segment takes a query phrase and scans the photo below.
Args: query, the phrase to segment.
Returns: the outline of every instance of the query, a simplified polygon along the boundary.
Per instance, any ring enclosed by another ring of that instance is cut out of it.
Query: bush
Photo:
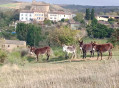
[[[0,63],[4,63],[4,62],[7,58],[7,53],[4,51],[0,49]]]
[[[79,35],[79,30],[72,30],[66,27],[61,27],[60,29],[56,29],[52,31],[50,31],[49,38],[50,42],[54,42],[56,45],[56,43],[60,45],[63,44],[68,44],[68,45],[76,43],[78,37],[78,40],[80,36]]]

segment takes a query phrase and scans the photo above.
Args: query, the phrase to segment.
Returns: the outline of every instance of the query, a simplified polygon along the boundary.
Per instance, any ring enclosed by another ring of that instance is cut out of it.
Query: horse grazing
[[[98,60],[100,53],[101,55],[101,61],[102,59],[102,53],[108,51],[109,53],[108,59],[111,59],[112,57],[112,51],[111,51],[113,47],[114,46],[110,43],[102,44],[96,44],[95,42],[93,43],[92,44],[92,49],[96,51],[97,53],[97,60]]]
[[[72,45],[73,46],[68,46],[64,44],[62,45],[63,47],[63,51],[67,53],[68,55],[69,53],[73,54],[71,58],[76,58],[76,47]],[[67,56],[66,54],[65,59]]]
[[[36,61],[37,60],[38,62],[38,55],[41,54],[46,54],[47,58],[48,61],[51,53],[51,48],[50,47],[46,47],[40,48],[30,47],[30,50],[31,54],[34,53],[35,53],[35,54],[37,57]]]
[[[92,42],[88,44],[84,44],[83,41],[78,41],[79,43],[80,49],[83,53],[83,58],[86,58],[86,53],[89,52],[91,53],[91,58],[93,56],[94,58],[94,50],[92,50]]]

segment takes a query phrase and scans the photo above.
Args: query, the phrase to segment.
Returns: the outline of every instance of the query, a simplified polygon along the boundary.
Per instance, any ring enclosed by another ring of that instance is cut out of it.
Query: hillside
[[[73,11],[74,12],[85,12],[85,9],[88,8],[92,9],[93,7],[95,9],[96,13],[102,12],[106,13],[107,12],[118,12],[119,10],[119,6],[89,6],[75,5],[58,5],[66,9],[69,9]]]
[[[15,0],[0,0],[0,6],[2,4],[6,4],[16,2]]]

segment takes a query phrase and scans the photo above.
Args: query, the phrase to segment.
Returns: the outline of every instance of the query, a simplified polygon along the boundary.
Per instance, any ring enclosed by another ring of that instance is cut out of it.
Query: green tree
[[[113,45],[119,45],[119,29],[115,29],[111,36],[109,40],[109,42],[113,43]]]
[[[29,28],[29,24],[19,23],[18,22],[16,30],[17,36],[17,37],[19,40],[23,40],[26,41],[27,37],[27,33]]]
[[[29,27],[29,29],[27,35],[27,44],[31,46],[38,46],[39,45],[39,41],[42,39],[41,36],[41,27],[30,24]]]
[[[86,17],[85,15],[86,20],[90,20],[90,9],[88,7],[86,10]]]
[[[84,18],[83,13],[77,13],[75,17],[73,19],[78,22],[81,22],[83,19]]]
[[[112,33],[113,33],[114,30],[112,28],[108,28],[108,27],[102,24],[97,23],[96,19],[93,19],[93,20],[90,26],[87,27],[88,36],[90,37],[97,38],[102,38],[100,39],[105,38],[110,38]]]
[[[95,13],[94,15],[95,12],[93,8],[91,11],[91,19],[92,21],[95,17]]]

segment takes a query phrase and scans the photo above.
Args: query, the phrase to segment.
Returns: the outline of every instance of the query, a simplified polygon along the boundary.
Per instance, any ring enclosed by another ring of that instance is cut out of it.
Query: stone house
[[[4,49],[8,51],[12,51],[13,49],[21,47],[21,48],[25,48],[26,46],[26,42],[25,41],[13,40],[8,40],[2,39],[4,40],[0,40],[1,44],[0,42],[0,48]]]

